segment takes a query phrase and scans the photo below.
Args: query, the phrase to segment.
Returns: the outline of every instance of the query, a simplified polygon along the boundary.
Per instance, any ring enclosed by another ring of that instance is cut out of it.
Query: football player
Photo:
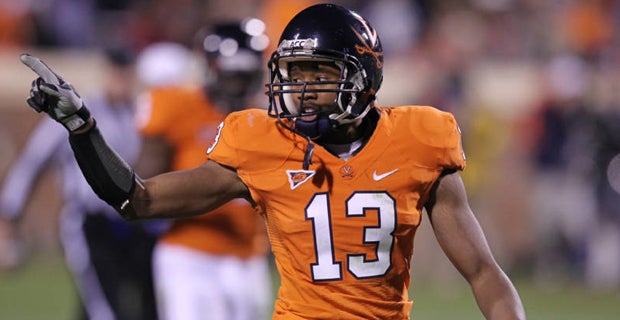
[[[266,220],[269,238],[281,281],[272,319],[409,319],[412,302],[409,298],[410,266],[415,234],[425,208],[438,241],[450,260],[470,284],[480,310],[487,319],[525,319],[524,309],[514,286],[493,258],[480,226],[471,210],[459,171],[466,167],[459,129],[452,115],[427,106],[381,107],[374,102],[382,82],[383,56],[380,40],[374,28],[357,13],[337,5],[321,4],[301,10],[287,25],[269,62],[270,80],[268,84],[269,110],[253,109],[235,112],[227,116],[207,153],[208,160],[197,168],[158,175],[144,181],[105,144],[93,119],[73,89],[35,57],[25,55],[20,58],[42,78],[31,90],[30,105],[47,112],[71,131],[69,139],[78,162],[96,192],[128,220],[166,217],[177,218],[193,216],[212,210],[233,199],[246,198]]]
[[[162,320],[182,319],[186,320],[213,319],[255,320],[268,318],[272,296],[270,272],[267,257],[268,249],[264,223],[248,202],[238,198],[208,214],[193,218],[174,220],[170,228],[159,240],[154,251],[153,264],[159,315]],[[263,50],[269,42],[263,32],[265,23],[253,17],[240,21],[221,23],[206,27],[198,32],[196,50],[205,65],[204,86],[170,85],[158,86],[141,95],[138,101],[138,126],[143,137],[142,155],[136,168],[140,174],[148,177],[171,170],[191,169],[204,162],[205,146],[213,141],[218,126],[229,112],[252,105],[263,80]]]

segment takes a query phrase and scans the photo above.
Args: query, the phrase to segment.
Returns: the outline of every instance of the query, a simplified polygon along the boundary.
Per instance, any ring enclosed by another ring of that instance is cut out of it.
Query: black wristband
[[[83,104],[82,107],[75,113],[67,117],[57,120],[70,132],[76,131],[81,128],[88,123],[88,120],[91,116],[89,111]],[[49,111],[52,112],[54,111]]]

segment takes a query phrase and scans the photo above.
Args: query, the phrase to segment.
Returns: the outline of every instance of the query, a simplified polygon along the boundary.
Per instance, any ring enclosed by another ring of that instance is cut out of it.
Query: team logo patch
[[[339,169],[339,173],[343,179],[348,180],[353,179],[355,172],[351,166],[347,165],[344,166],[343,166]]]
[[[316,172],[315,171],[305,170],[286,170],[288,181],[289,179],[291,190],[293,190],[310,179],[310,178],[314,176]]]

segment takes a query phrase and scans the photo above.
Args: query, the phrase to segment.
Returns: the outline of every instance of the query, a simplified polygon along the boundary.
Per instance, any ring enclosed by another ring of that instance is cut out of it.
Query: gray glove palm
[[[72,85],[54,72],[41,60],[28,54],[23,54],[19,56],[22,62],[40,76],[32,82],[30,93],[27,102],[32,108],[38,112],[46,112],[49,116],[63,125],[68,131],[72,132],[81,128],[88,122],[90,115],[81,98]]]

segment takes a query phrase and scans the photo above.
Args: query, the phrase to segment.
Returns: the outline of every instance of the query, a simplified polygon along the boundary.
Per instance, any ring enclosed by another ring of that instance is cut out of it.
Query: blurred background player
[[[191,70],[193,66],[191,62],[195,60],[191,50],[185,46],[177,42],[169,41],[157,41],[140,50],[136,62],[136,72],[140,86],[140,91],[143,92],[156,87],[179,86],[185,86],[195,82],[193,74]]]
[[[92,192],[73,158],[70,147],[66,143],[67,133],[49,119],[43,119],[34,130],[29,140],[5,179],[0,196],[0,226],[13,237],[17,237],[18,220],[22,214],[39,178],[48,170],[58,169],[62,174],[63,206],[60,222],[60,236],[67,265],[73,275],[77,292],[80,296],[83,308],[79,312],[78,319],[136,319],[153,320],[157,318],[150,261],[159,226],[159,222],[137,223],[128,223],[119,218],[112,209]],[[104,85],[99,92],[85,98],[101,126],[107,128],[106,139],[130,164],[136,160],[140,150],[141,140],[134,126],[134,111],[135,93],[134,56],[130,51],[113,49],[105,52],[106,67]]]
[[[210,214],[195,218],[174,220],[171,227],[160,239],[155,249],[153,262],[158,305],[160,317],[167,320],[224,319],[267,319],[271,311],[272,292],[267,254],[268,248],[262,219],[245,200],[237,200],[227,204]],[[138,125],[144,138],[143,150],[137,172],[146,177],[167,171],[193,168],[206,160],[205,150],[214,139],[218,126],[228,113],[253,105],[263,81],[263,51],[269,43],[264,33],[265,24],[259,19],[246,19],[242,21],[216,24],[199,31],[196,38],[204,66],[204,85],[197,87],[173,85],[159,85],[144,93],[138,101]]]

